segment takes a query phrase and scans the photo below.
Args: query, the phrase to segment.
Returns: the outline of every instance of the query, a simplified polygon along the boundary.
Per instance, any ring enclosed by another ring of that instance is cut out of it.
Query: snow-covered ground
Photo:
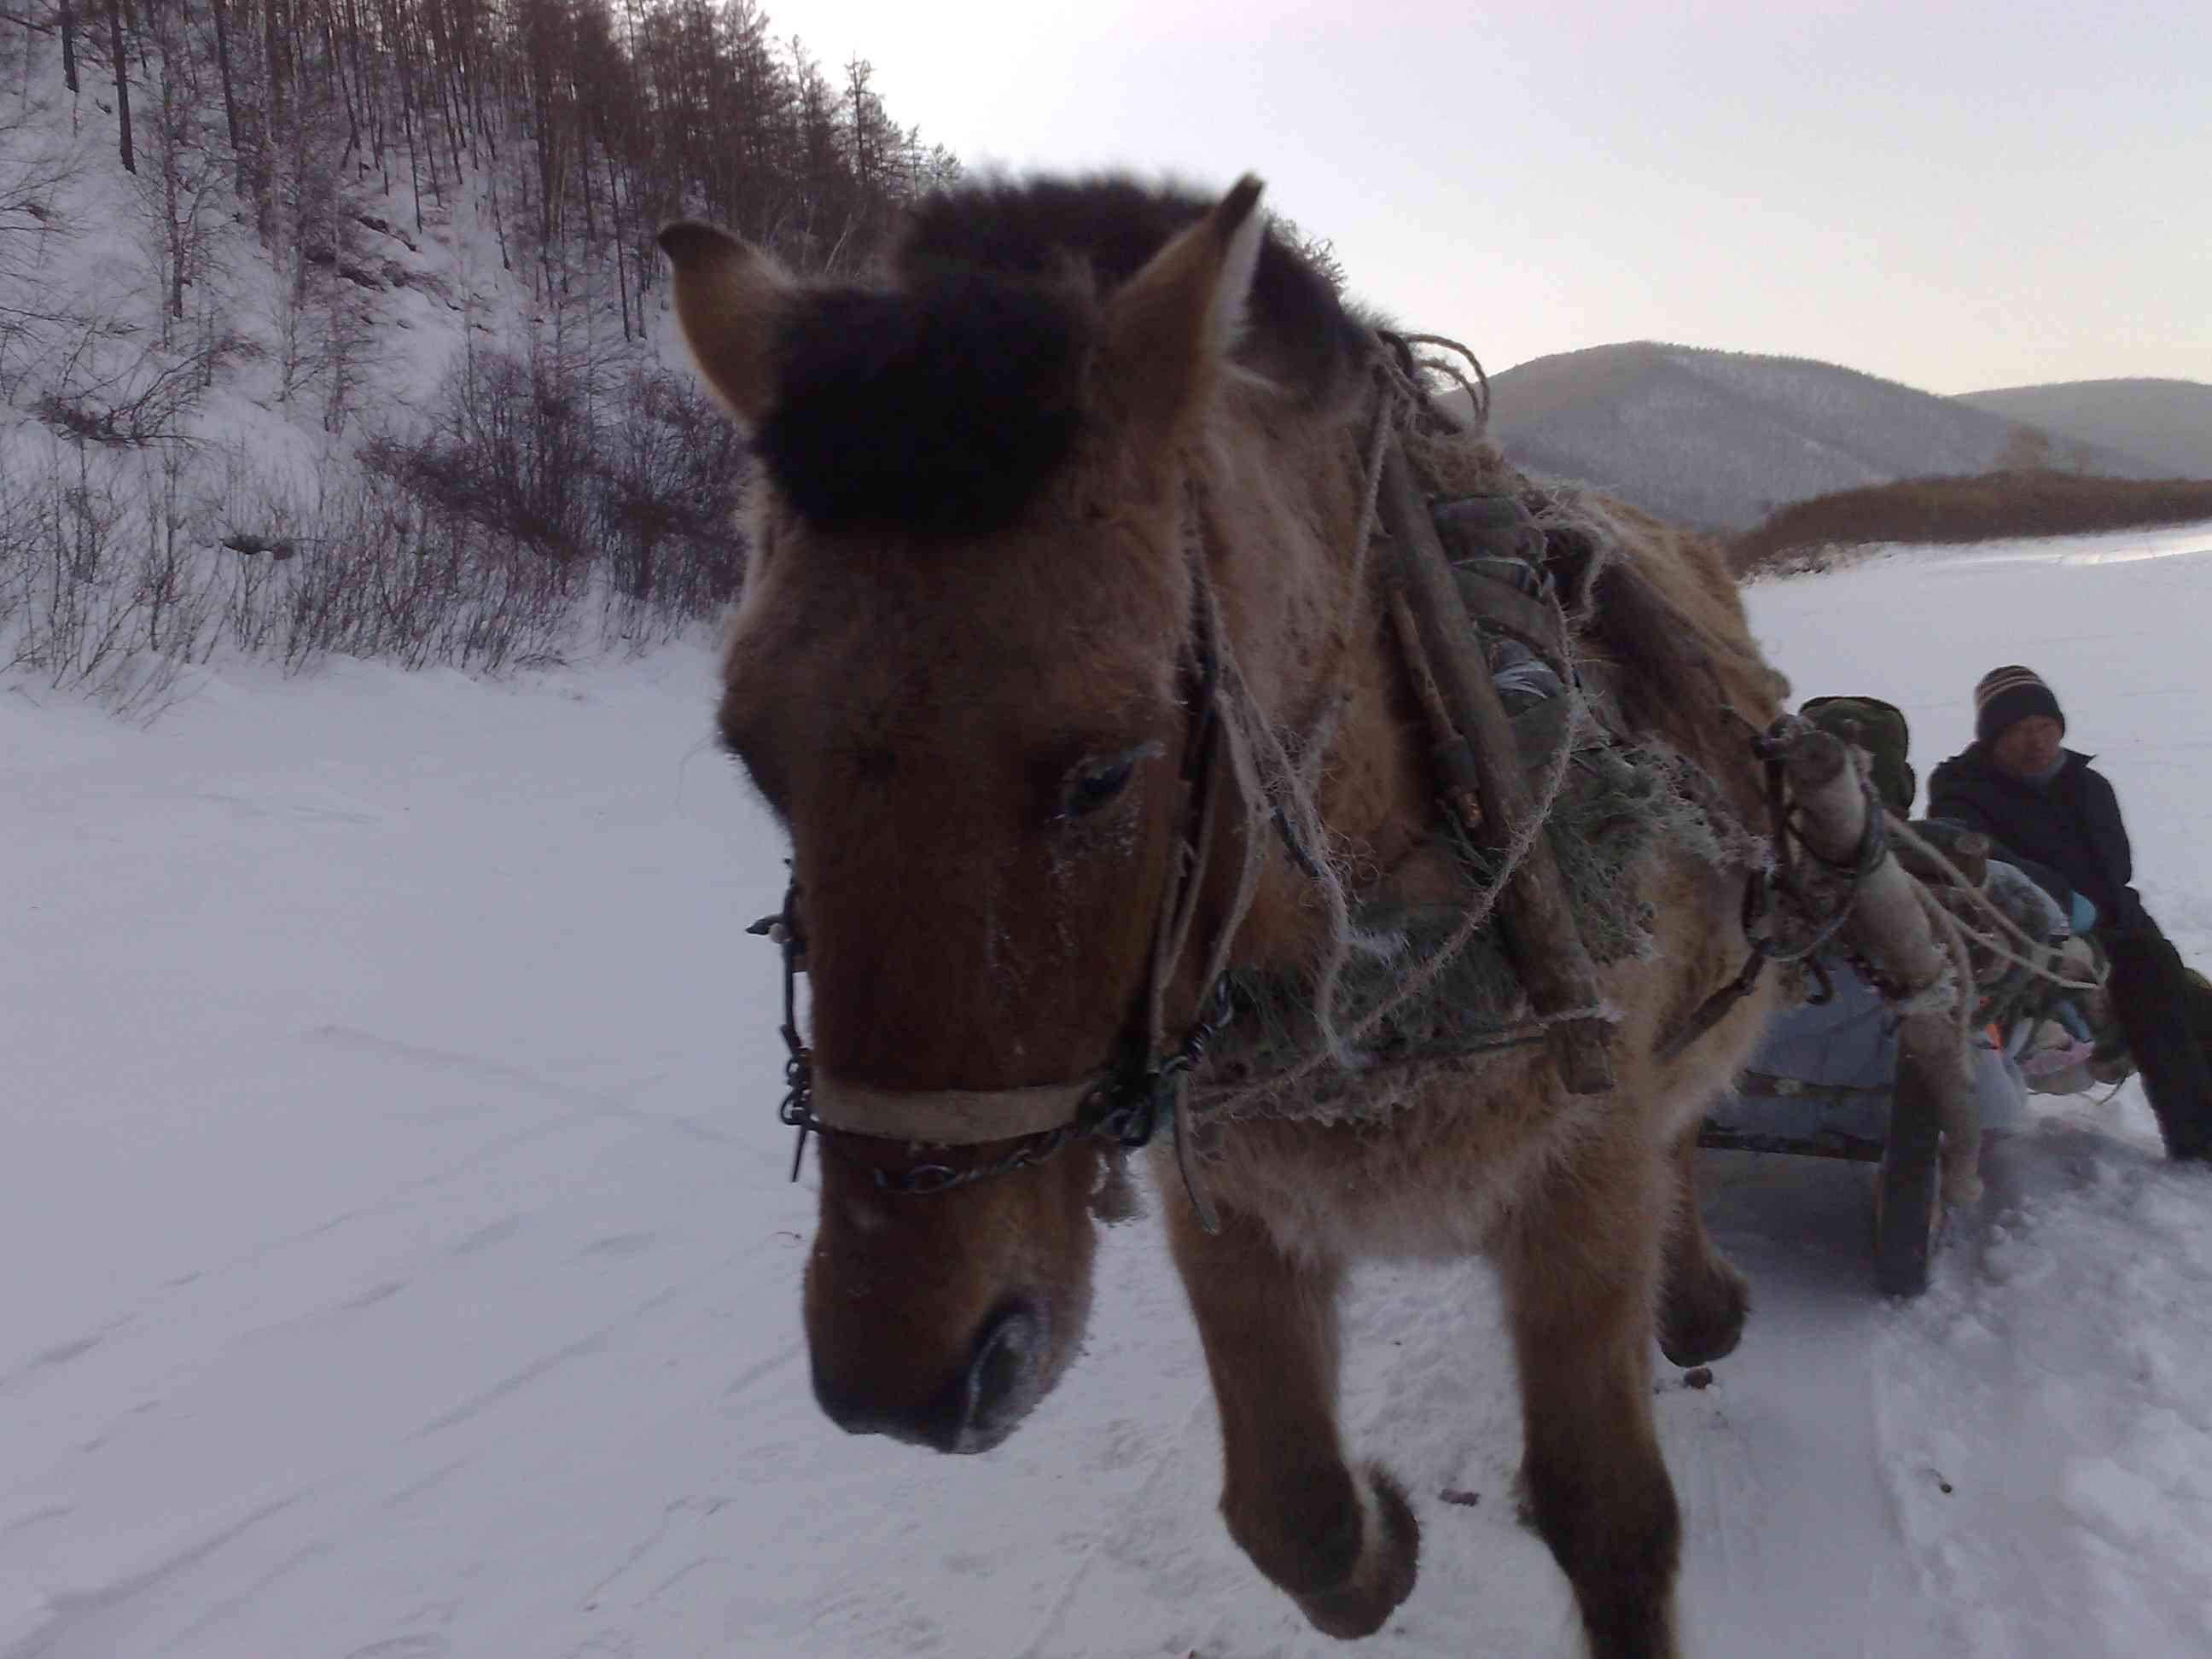
[[[226,667],[149,730],[114,723],[80,703],[0,690],[0,1659],[684,1659],[684,1656],[1319,1656],[1344,1650],[1312,1632],[1234,1550],[1217,1520],[1215,1428],[1194,1336],[1150,1221],[1109,1236],[1091,1350],[1056,1396],[1000,1451],[960,1461],[835,1431],[810,1401],[796,1294],[811,1200],[784,1181],[772,951],[741,933],[780,891],[776,838],[707,740],[709,662],[689,647],[506,686],[342,663],[303,679]],[[1698,1392],[1664,1371],[1658,1413],[1687,1517],[1686,1621],[1701,1655],[2166,1656],[2212,1649],[2212,1177],[2166,1170],[2133,1091],[1992,1151],[1989,1202],[1956,1226],[1923,1301],[1886,1307],[1869,1291],[1864,1172],[1808,1160],[1714,1158],[1710,1216],[1759,1297],[1743,1348]],[[1968,689],[1988,665],[2025,659],[2047,674],[2128,804],[2146,896],[2192,958],[2212,957],[2212,878],[2198,845],[2212,803],[2201,619],[2212,615],[2212,526],[2185,532],[1910,555],[1752,591],[1760,635],[1805,694],[1870,690],[1907,708],[1923,771],[1965,738]],[[1373,1271],[1359,1284],[1345,1401],[1352,1434],[1406,1477],[1426,1528],[1421,1584],[1372,1650],[1407,1655],[1546,1655],[1575,1646],[1565,1585],[1511,1512],[1517,1418],[1485,1273]]]

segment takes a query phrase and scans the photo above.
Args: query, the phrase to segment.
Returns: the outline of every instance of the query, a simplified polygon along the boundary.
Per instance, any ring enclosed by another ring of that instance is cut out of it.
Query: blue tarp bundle
[[[1877,1143],[1886,1139],[1897,1050],[1895,1022],[1877,992],[1845,963],[1832,967],[1835,994],[1826,1004],[1790,1008],[1771,1023],[1734,1097],[1717,1103],[1709,1115],[1713,1123],[1747,1135],[1813,1141],[1838,1135]],[[1972,1055],[1975,1097],[1984,1130],[2017,1127],[2025,1121],[2026,1084],[2009,1058],[1978,1042]]]

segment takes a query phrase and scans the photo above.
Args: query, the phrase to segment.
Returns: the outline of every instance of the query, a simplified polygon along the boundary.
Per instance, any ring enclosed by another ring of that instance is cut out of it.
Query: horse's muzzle
[[[966,1454],[989,1450],[1003,1442],[1042,1395],[1046,1342],[1045,1322],[1039,1309],[1025,1299],[1006,1302],[983,1322],[970,1351],[967,1366],[933,1395],[912,1404],[881,1402],[828,1376],[817,1363],[812,1376],[817,1401],[830,1419],[852,1434],[881,1434],[946,1453]]]

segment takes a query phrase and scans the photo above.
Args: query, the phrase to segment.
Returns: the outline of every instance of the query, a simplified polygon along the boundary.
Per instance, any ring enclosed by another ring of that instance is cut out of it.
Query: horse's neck
[[[1381,554],[1364,520],[1368,488],[1359,432],[1348,428],[1299,453],[1293,447],[1242,490],[1216,495],[1206,531],[1241,672],[1258,708],[1291,757],[1326,830],[1328,847],[1356,886],[1430,886],[1420,855],[1435,817],[1425,757],[1418,748],[1383,606]],[[1261,909],[1311,921],[1313,906],[1301,902],[1307,878],[1279,860],[1263,884]]]

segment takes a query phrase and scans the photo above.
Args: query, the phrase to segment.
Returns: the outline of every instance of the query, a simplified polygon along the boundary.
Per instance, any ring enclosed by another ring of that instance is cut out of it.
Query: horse
[[[1573,1094],[1542,1047],[1371,1078],[1346,1037],[1327,1114],[1299,1111],[1299,1083],[1252,1110],[1201,1113],[1192,1091],[1224,1043],[1219,987],[1230,971],[1277,971],[1322,988],[1346,957],[1350,899],[1464,900],[1463,866],[1436,830],[1437,792],[1417,694],[1392,638],[1373,510],[1377,438],[1428,421],[1394,404],[1378,329],[1274,230],[1250,177],[1218,199],[1110,178],[969,184],[919,202],[879,270],[858,283],[796,280],[759,248],[696,221],[664,229],[677,322],[699,374],[751,437],[749,564],[722,653],[717,733],[789,836],[793,887],[778,932],[811,998],[786,1119],[821,1131],[819,1213],[802,1289],[814,1395],[836,1425],[963,1454],[999,1445],[1054,1386],[1084,1340],[1098,1225],[1123,1148],[1143,1141],[1219,1408],[1223,1516],[1235,1541],[1323,1632],[1371,1634],[1413,1589],[1421,1528],[1399,1481],[1349,1453],[1335,1413],[1341,1288],[1357,1260],[1489,1257],[1501,1274],[1524,1420],[1523,1508],[1570,1582],[1593,1653],[1673,1655],[1680,1521],[1652,1419],[1653,1337],[1674,1363],[1703,1364],[1736,1345],[1748,1297],[1699,1224],[1690,1169],[1700,1109],[1736,1073],[1771,1001],[1769,986],[1714,1001],[1746,955],[1741,872],[1662,843],[1633,872],[1649,941],[1599,970],[1615,1086]],[[1779,679],[1758,658],[1733,581],[1709,545],[1625,509],[1577,630],[1587,678],[1611,684],[1610,722],[1695,764],[1747,823],[1762,806],[1758,769],[1735,720],[1771,718]]]

